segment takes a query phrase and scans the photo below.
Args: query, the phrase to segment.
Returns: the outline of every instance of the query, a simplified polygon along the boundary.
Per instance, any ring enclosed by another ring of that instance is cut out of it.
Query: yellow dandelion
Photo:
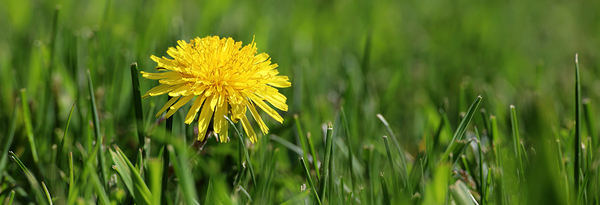
[[[241,41],[236,42],[231,38],[220,38],[216,36],[209,37],[192,39],[189,43],[179,39],[177,48],[170,47],[167,52],[173,59],[151,55],[151,59],[158,64],[157,70],[165,72],[153,73],[141,72],[143,77],[148,79],[159,80],[160,85],[149,90],[143,97],[167,94],[172,97],[160,110],[156,116],[157,117],[167,110],[166,118],[170,117],[181,107],[196,97],[194,102],[185,118],[185,123],[189,124],[193,122],[198,112],[200,112],[198,122],[198,140],[203,141],[212,118],[214,132],[218,134],[220,142],[226,142],[227,138],[228,124],[224,116],[229,116],[234,122],[241,121],[246,134],[253,143],[257,141],[256,135],[246,115],[248,109],[264,134],[268,134],[268,128],[255,108],[257,106],[281,124],[283,119],[267,102],[279,110],[287,111],[286,97],[280,93],[275,87],[280,88],[291,87],[288,76],[278,76],[277,64],[272,64],[268,54],[264,53],[257,54],[256,44],[253,42],[243,47]]]

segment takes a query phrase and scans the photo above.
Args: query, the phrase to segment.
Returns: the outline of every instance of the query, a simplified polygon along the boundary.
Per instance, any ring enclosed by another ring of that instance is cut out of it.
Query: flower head
[[[173,59],[151,55],[151,59],[158,64],[157,70],[165,72],[153,73],[141,72],[143,77],[148,79],[159,80],[159,85],[147,91],[144,97],[167,94],[172,97],[158,112],[157,117],[168,109],[166,117],[170,117],[182,106],[195,99],[185,118],[185,123],[189,124],[193,122],[198,112],[200,112],[198,120],[198,140],[202,141],[212,119],[213,131],[219,135],[220,142],[226,142],[227,138],[228,124],[224,116],[229,116],[235,123],[240,119],[247,135],[252,142],[256,142],[257,137],[246,115],[248,109],[264,134],[268,133],[268,128],[261,118],[255,107],[257,106],[281,124],[283,119],[267,102],[279,110],[287,111],[286,97],[275,88],[283,88],[291,86],[287,76],[278,76],[277,64],[272,64],[268,54],[264,53],[257,54],[256,44],[253,42],[243,47],[241,41],[236,42],[231,38],[220,38],[216,36],[209,37],[192,39],[189,43],[179,39],[177,48],[170,47],[167,52]]]

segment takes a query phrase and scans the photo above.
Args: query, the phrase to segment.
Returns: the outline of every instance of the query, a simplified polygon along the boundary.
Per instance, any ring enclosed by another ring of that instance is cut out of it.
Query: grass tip
[[[383,134],[383,138],[386,139],[389,137],[385,135],[384,136]]]
[[[578,53],[576,53],[575,56],[575,63],[578,63]]]
[[[57,4],[56,6],[55,4],[55,10],[61,10],[62,9],[62,5],[61,4]]]
[[[513,109],[516,107],[514,105],[510,105],[510,108]]]
[[[134,62],[130,65],[133,66],[138,66],[137,62]]]

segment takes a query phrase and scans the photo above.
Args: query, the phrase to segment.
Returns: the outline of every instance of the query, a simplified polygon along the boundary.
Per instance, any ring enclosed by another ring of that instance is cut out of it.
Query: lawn
[[[0,0],[0,156],[0,203],[7,204],[393,204],[600,204],[600,125],[600,41],[600,1],[587,1],[359,0],[156,1],[80,1]],[[292,86],[276,89],[286,97],[287,111],[271,101],[266,101],[283,119],[282,124],[263,108],[256,110],[270,131],[264,135],[255,116],[246,113],[250,126],[243,125],[242,120],[218,121],[229,127],[223,143],[213,136],[198,142],[198,117],[190,124],[185,123],[193,103],[187,103],[168,118],[158,111],[170,100],[167,94],[141,98],[147,91],[159,85],[159,81],[143,77],[141,72],[158,73],[157,64],[150,56],[171,58],[167,51],[181,40],[187,41],[208,36],[230,37],[245,46],[255,42],[258,53],[267,53],[281,76],[288,76]],[[255,143],[246,131],[253,127],[258,138]]]

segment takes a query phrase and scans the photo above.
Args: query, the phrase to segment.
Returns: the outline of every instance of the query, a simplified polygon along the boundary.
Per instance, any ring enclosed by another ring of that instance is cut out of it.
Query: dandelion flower
[[[264,134],[268,134],[268,128],[257,111],[256,106],[265,112],[278,122],[283,123],[283,118],[267,102],[279,110],[287,111],[286,97],[275,88],[283,88],[292,86],[287,76],[278,76],[279,72],[275,69],[278,65],[272,64],[268,54],[264,53],[257,54],[257,49],[254,41],[248,45],[242,47],[242,41],[235,42],[232,38],[220,38],[216,36],[202,38],[196,37],[188,43],[182,40],[178,40],[178,46],[169,48],[167,52],[173,59],[151,55],[151,59],[158,64],[157,70],[165,72],[153,73],[141,72],[143,77],[154,80],[159,80],[160,85],[149,90],[143,97],[167,94],[172,97],[157,113],[157,117],[169,109],[165,118],[170,117],[180,108],[195,98],[193,103],[185,118],[186,125],[192,123],[199,111],[198,126],[198,140],[203,141],[212,119],[213,130],[219,137],[220,142],[227,142],[228,123],[223,116],[228,116],[235,122],[241,120],[244,129],[251,142],[257,142],[256,135],[246,115],[247,109],[255,120]]]

